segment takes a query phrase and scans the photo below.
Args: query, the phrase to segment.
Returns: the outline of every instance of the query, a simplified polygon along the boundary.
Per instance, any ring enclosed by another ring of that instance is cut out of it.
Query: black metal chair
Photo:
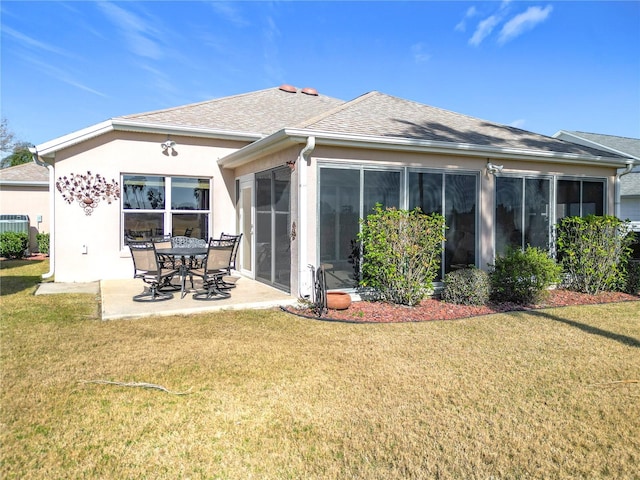
[[[234,235],[232,234],[225,234],[224,231],[221,235],[220,239],[224,241],[230,241],[234,242],[233,249],[229,265],[227,269],[227,275],[230,276],[231,274],[231,270],[236,270],[236,260],[239,247],[241,239],[243,234]],[[235,287],[235,283],[229,281],[225,281],[223,278],[222,282],[227,288],[231,288]]]
[[[193,299],[200,300],[210,300],[221,299],[230,297],[230,293],[226,291],[231,287],[225,285],[223,278],[227,274],[231,260],[234,246],[234,242],[229,240],[210,239],[207,254],[202,263],[201,267],[190,270],[190,274],[202,278],[204,290],[193,294]]]
[[[153,241],[129,241],[128,245],[130,249],[134,267],[134,278],[140,278],[148,285],[141,294],[133,296],[133,300],[141,302],[146,301],[158,301],[173,299],[173,294],[159,291],[168,287],[177,290],[181,288],[171,284],[171,279],[180,271],[177,269],[163,267],[159,259]]]

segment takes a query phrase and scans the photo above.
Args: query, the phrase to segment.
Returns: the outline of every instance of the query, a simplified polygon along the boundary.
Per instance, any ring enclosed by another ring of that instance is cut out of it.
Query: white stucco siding
[[[235,218],[233,200],[234,179],[231,172],[221,172],[217,164],[217,158],[239,148],[238,144],[198,138],[171,136],[172,140],[176,142],[175,155],[164,155],[160,145],[167,137],[161,135],[120,132],[112,132],[56,153],[55,180],[73,174],[99,174],[109,182],[116,181],[122,188],[122,174],[131,174],[170,176],[186,176],[212,179],[211,203],[212,207],[212,218],[209,235],[216,235],[223,231],[235,231]],[[61,282],[83,282],[104,279],[130,278],[133,274],[133,265],[127,248],[121,248],[121,199],[116,199],[110,204],[102,200],[89,216],[76,202],[68,205],[57,190],[54,195],[55,203],[55,280]]]

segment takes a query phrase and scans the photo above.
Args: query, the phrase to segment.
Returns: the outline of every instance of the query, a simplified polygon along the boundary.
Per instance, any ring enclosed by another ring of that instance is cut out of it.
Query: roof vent
[[[297,91],[296,87],[286,84],[284,84],[279,87],[279,90],[290,93],[296,93]]]
[[[318,92],[316,89],[308,87],[306,87],[301,90],[302,93],[313,96],[318,96]]]

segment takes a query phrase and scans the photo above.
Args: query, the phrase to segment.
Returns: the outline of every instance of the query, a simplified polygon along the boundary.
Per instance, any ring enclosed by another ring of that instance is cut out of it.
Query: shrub
[[[49,253],[49,245],[50,235],[47,233],[38,233],[36,237],[38,245],[38,250],[40,253],[48,255]]]
[[[567,289],[590,294],[596,294],[602,291],[620,291],[626,288],[627,266],[631,252],[630,246],[634,239],[634,235],[629,232],[629,224],[613,216],[599,216],[591,215],[586,217],[566,217],[559,223],[557,231],[557,247],[559,260],[565,274],[565,285]]]
[[[357,237],[362,245],[362,256],[360,286],[374,288],[382,300],[397,304],[414,305],[420,302],[433,288],[433,281],[439,273],[441,252],[444,239],[444,217],[438,214],[426,215],[417,209],[411,211],[388,208],[383,211],[382,206],[377,204],[374,212],[361,221],[361,231]]]
[[[497,302],[511,302],[519,304],[529,304],[534,303],[542,299],[546,293],[548,287],[556,283],[560,280],[561,269],[545,250],[534,247],[527,247],[524,251],[516,248],[510,248],[504,256],[497,256],[490,275],[491,291],[491,299]]]
[[[490,283],[488,273],[479,269],[474,266],[453,271],[445,275],[444,279],[445,285],[441,295],[442,300],[449,303],[465,305],[484,305],[489,301],[490,295]]]
[[[0,256],[8,258],[22,258],[24,255],[28,247],[28,234],[21,232],[5,232],[0,235]]]

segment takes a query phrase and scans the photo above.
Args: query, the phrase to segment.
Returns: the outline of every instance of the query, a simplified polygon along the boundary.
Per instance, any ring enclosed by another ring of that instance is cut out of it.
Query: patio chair
[[[134,267],[134,278],[140,278],[148,285],[141,294],[135,295],[133,301],[158,301],[167,300],[173,298],[173,294],[159,291],[164,288],[180,289],[180,287],[171,284],[171,279],[180,271],[174,268],[163,268],[156,252],[155,246],[152,241],[129,241],[128,245],[130,249]]]
[[[231,274],[231,270],[236,270],[236,259],[241,239],[243,234],[234,235],[232,234],[226,234],[222,231],[220,239],[226,241],[230,241],[234,242],[233,249],[229,266],[227,269],[227,275],[230,276]],[[231,288],[235,287],[235,283],[228,280],[223,279],[222,282],[227,288]]]
[[[195,276],[202,278],[204,290],[197,292],[193,295],[193,299],[200,300],[210,300],[228,298],[230,297],[230,293],[226,291],[230,288],[224,284],[223,278],[227,273],[230,263],[234,245],[233,241],[216,239],[210,239],[207,253],[201,267],[192,269],[190,273]]]

